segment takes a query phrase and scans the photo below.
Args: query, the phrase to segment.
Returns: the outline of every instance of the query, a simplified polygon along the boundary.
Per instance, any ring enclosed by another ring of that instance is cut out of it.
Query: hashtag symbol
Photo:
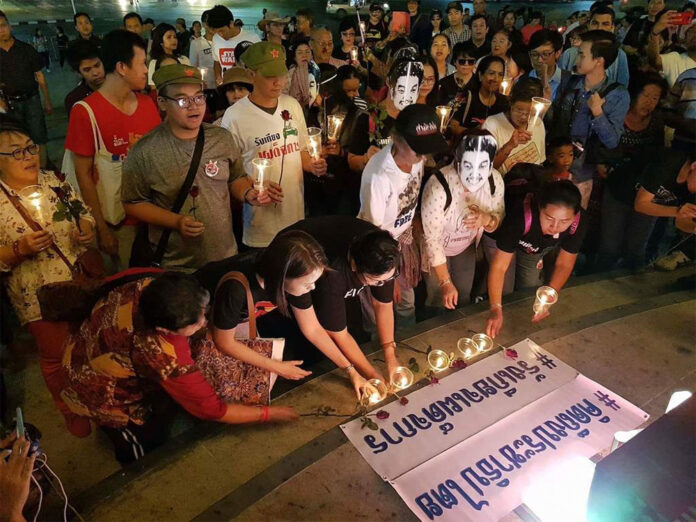
[[[621,408],[616,402],[616,401],[606,394],[598,390],[594,395],[605,405],[611,408],[612,410],[616,411]]]
[[[536,352],[536,360],[538,361],[544,366],[550,369],[556,367],[556,363],[546,355],[541,353],[542,352]]]

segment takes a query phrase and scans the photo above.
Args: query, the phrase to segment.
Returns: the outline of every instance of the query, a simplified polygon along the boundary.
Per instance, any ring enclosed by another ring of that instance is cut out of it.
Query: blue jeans
[[[24,126],[28,132],[31,139],[38,145],[44,145],[48,142],[46,124],[40,96],[37,92],[35,95],[26,100],[18,101],[10,101],[10,106],[8,115]]]
[[[621,258],[625,266],[631,269],[637,269],[643,267],[646,262],[646,248],[648,240],[655,224],[656,218],[636,212],[632,206],[615,199],[609,190],[605,189],[603,195],[600,244],[595,268],[600,271],[613,269]]]

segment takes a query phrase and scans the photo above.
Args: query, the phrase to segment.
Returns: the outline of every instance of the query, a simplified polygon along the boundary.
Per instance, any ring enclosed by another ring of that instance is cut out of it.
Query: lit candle
[[[484,352],[490,350],[493,346],[493,341],[488,335],[484,334],[477,334],[472,337],[472,341],[476,344],[478,352]]]
[[[557,302],[558,298],[558,294],[556,290],[548,286],[542,286],[537,289],[536,296],[533,308],[535,315],[541,314],[548,310],[551,306]]]
[[[412,385],[414,378],[413,374],[410,369],[402,366],[398,366],[400,367],[395,368],[390,377],[391,384],[395,388],[401,390],[405,389]]]
[[[551,104],[551,101],[544,98],[538,97],[532,97],[532,112],[530,115],[528,122],[528,129],[533,129],[538,122],[542,120]]]
[[[512,83],[510,78],[509,77],[505,77],[501,83],[500,88],[500,90],[501,94],[505,95],[509,95],[511,86]]]
[[[357,47],[353,47],[350,51],[351,59],[353,61],[357,61],[358,59],[358,49]]]
[[[345,117],[345,115],[341,114],[337,114],[329,116],[328,121],[328,130],[327,134],[330,141],[337,141],[339,136],[341,127]]]
[[[368,380],[363,392],[367,399],[369,404],[373,405],[383,400],[387,395],[387,387],[381,380],[377,379]]]
[[[448,368],[450,363],[450,358],[444,351],[440,350],[432,350],[428,355],[428,362],[432,369],[436,372],[440,372]]]
[[[445,131],[449,122],[449,118],[452,108],[449,106],[437,106],[436,109],[438,115],[440,119],[440,130],[443,135]]]
[[[321,129],[317,127],[311,127],[307,129],[308,134],[309,148],[310,155],[316,160],[319,160],[321,156]]]
[[[262,193],[265,189],[264,183],[265,181],[265,170],[269,168],[271,164],[270,160],[263,158],[256,158],[252,160],[252,164],[254,168],[254,188],[258,190],[259,193]]]
[[[49,221],[44,215],[48,210],[48,201],[41,185],[31,185],[24,188],[19,191],[20,198],[27,203],[28,209],[37,223],[43,227],[47,225]]]
[[[469,338],[465,338],[458,339],[457,347],[462,356],[466,359],[473,357],[478,351],[478,347],[475,341]]]

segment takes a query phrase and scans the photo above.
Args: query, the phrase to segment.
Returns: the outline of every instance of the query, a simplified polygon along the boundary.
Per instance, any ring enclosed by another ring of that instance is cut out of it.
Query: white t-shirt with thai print
[[[360,192],[361,207],[358,217],[390,232],[395,239],[410,228],[416,213],[419,192],[423,174],[424,160],[413,166],[410,173],[403,172],[396,164],[392,155],[391,143],[370,159],[363,170]]]
[[[301,151],[307,148],[307,128],[301,107],[295,99],[286,95],[280,95],[276,109],[272,115],[253,104],[248,97],[242,99],[227,109],[222,118],[221,126],[229,130],[232,135],[236,150],[235,153],[242,158],[242,169],[247,175],[254,176],[252,160],[257,157],[271,159],[271,166],[265,174],[265,179],[279,183],[282,167],[283,173],[281,185],[283,192],[283,201],[278,204],[272,204],[261,207],[244,204],[244,217],[243,244],[252,247],[266,247],[279,231],[304,218],[304,193]],[[284,121],[281,114],[285,109],[290,112],[289,128],[284,138]]]

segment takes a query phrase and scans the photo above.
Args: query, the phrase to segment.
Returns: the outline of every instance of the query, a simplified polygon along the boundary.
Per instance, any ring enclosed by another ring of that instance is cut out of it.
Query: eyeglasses
[[[463,59],[461,58],[456,61],[458,65],[475,65],[477,59],[473,58],[469,58]]]
[[[368,286],[380,287],[385,285],[387,283],[394,280],[398,277],[400,273],[399,266],[397,265],[392,276],[384,280],[373,280],[372,277],[366,274],[363,276],[365,279]]]
[[[31,144],[26,147],[16,149],[9,153],[5,152],[0,152],[0,155],[7,156],[12,156],[14,160],[20,161],[24,159],[26,152],[30,155],[37,155],[39,151],[39,145],[35,144]]]
[[[205,94],[199,94],[194,96],[188,97],[175,98],[163,95],[160,95],[161,98],[167,99],[176,102],[178,106],[182,109],[188,109],[192,103],[197,106],[205,104],[206,100]]]
[[[554,53],[554,51],[547,51],[539,53],[534,51],[529,53],[530,59],[535,60],[541,58],[546,59],[550,58]]]
[[[357,34],[353,31],[344,31],[346,32],[341,32],[341,35],[345,37],[349,37],[353,36],[353,37]]]

